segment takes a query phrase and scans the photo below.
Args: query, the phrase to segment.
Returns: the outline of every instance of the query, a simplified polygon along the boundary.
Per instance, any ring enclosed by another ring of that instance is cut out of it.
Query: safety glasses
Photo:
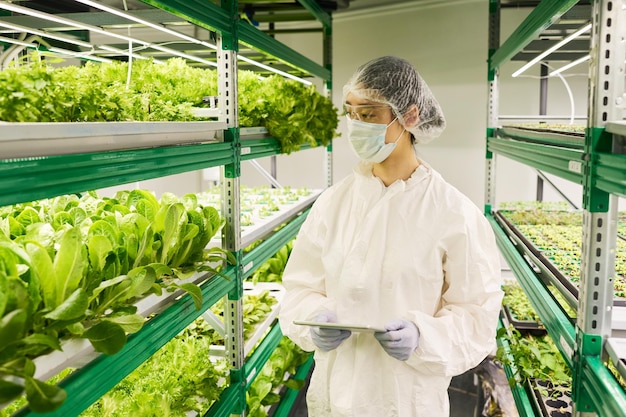
[[[388,123],[391,108],[390,106],[381,104],[377,105],[354,105],[344,104],[343,109],[346,116],[353,120],[358,120],[364,122],[379,124],[384,124]]]

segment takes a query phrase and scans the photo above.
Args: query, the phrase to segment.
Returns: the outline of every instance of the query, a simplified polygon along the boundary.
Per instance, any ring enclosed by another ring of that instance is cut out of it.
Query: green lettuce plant
[[[73,337],[88,338],[95,350],[109,355],[118,352],[126,342],[127,334],[140,331],[145,319],[138,314],[134,302],[146,295],[181,289],[189,293],[199,309],[203,300],[198,285],[177,282],[197,270],[211,270],[219,275],[219,265],[232,260],[232,255],[218,248],[204,250],[210,240],[223,227],[224,221],[214,208],[200,206],[193,196],[177,197],[170,193],[157,200],[151,193],[141,190],[119,192],[114,198],[101,198],[92,192],[0,208],[0,396],[3,402],[10,401],[25,392],[31,409],[38,412],[52,411],[64,401],[65,393],[59,388],[34,379],[34,358],[53,350],[61,350],[61,340]]]

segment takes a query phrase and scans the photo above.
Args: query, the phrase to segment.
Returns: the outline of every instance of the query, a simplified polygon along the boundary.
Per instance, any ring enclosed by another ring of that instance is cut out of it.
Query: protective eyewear
[[[364,122],[380,124],[384,124],[388,123],[390,106],[386,105],[354,105],[344,104],[343,109],[346,116],[353,120],[358,120]]]

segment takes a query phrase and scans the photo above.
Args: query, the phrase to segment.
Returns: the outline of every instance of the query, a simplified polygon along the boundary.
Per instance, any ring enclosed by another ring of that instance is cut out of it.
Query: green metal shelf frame
[[[312,0],[297,0],[300,4],[312,14],[318,21],[322,23],[325,28],[330,28],[332,24],[332,19],[331,15],[322,9],[316,1]]]
[[[626,393],[620,387],[615,380],[614,376],[610,373],[606,366],[598,356],[583,355],[582,374],[583,374],[582,383],[584,390],[590,397],[594,405],[602,416],[615,417],[626,415]]]
[[[259,139],[247,139],[241,140],[241,160],[248,160],[277,155],[281,154],[281,149],[280,142],[274,138],[263,138]],[[301,151],[315,148],[318,146],[313,146],[307,143],[308,144],[301,144],[299,151]]]
[[[521,285],[568,365],[573,371],[572,391],[577,413],[597,413],[602,416],[626,416],[626,395],[602,361],[603,349],[601,335],[587,334],[580,323],[574,325],[570,324],[526,259],[518,246],[522,243],[504,229],[492,216],[487,214],[495,232],[498,245]],[[601,141],[607,139],[602,134],[604,126],[587,126],[583,148],[576,146],[577,150],[565,149],[565,144],[548,145],[527,142],[535,138],[518,138],[514,140],[497,137],[495,126],[491,125],[492,130],[487,133],[487,157],[494,152],[531,166],[583,185],[585,207],[589,206],[590,216],[601,218],[601,214],[606,208],[605,202],[606,194],[626,195],[626,175],[623,168],[626,164],[626,156],[612,154]],[[577,0],[542,0],[502,46],[493,47],[493,41],[489,46],[489,81],[495,80],[497,71],[502,64],[510,59],[576,4]],[[489,33],[499,37],[499,0],[491,0],[490,5]],[[606,20],[601,21],[599,16],[611,11],[611,6],[601,10],[599,6],[606,6],[599,0],[595,0],[593,17],[594,24],[601,25],[593,34],[600,34],[605,25],[611,26]],[[596,84],[608,85],[608,72],[602,77],[597,72]],[[597,111],[591,113],[588,125],[602,120]],[[599,59],[608,62],[609,55],[603,51]],[[506,133],[498,132],[500,136],[509,137]],[[598,97],[588,97],[594,103]],[[610,111],[600,106],[603,112]],[[583,308],[587,318],[589,312]]]
[[[544,171],[576,183],[582,184],[583,178],[582,170],[584,153],[582,150],[572,149],[537,143],[528,142],[505,138],[495,137],[487,137],[487,148],[490,151]],[[581,172],[572,171],[569,166],[573,163],[576,167],[581,169]]]
[[[26,409],[15,415],[21,417],[27,416],[66,417],[77,416],[89,406],[96,401],[150,357],[158,350],[183,330],[233,288],[235,284],[233,277],[236,266],[231,266],[224,270],[223,274],[231,280],[215,275],[201,286],[203,301],[201,309],[196,311],[193,299],[188,294],[146,323],[140,331],[130,336],[121,351],[111,356],[101,355],[82,368],[73,373],[60,383],[67,393],[67,398],[60,408],[50,413],[43,414],[32,412]]]
[[[595,183],[596,187],[606,192],[621,196],[626,198],[626,155],[602,153],[594,153],[592,157],[595,161]]]
[[[493,54],[489,62],[489,69],[494,70],[498,68],[504,63],[509,60],[529,43],[533,40],[544,30],[553,24],[558,18],[564,14],[578,2],[578,0],[543,0],[533,10],[521,24],[497,50]]]
[[[36,200],[64,194],[79,193],[85,191],[186,172],[231,163],[234,159],[234,149],[232,143],[216,143],[174,146],[67,155],[44,157],[0,160],[0,206]]]

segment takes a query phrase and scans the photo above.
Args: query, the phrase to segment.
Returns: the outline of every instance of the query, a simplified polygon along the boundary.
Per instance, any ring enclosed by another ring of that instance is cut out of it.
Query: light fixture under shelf
[[[520,75],[529,68],[540,61],[553,52],[559,49],[576,38],[587,32],[591,29],[592,25],[593,24],[589,23],[579,29],[559,42],[538,55],[519,69],[512,74],[513,79],[514,78]]]
[[[0,1],[0,8],[67,25],[95,32],[107,36],[115,37],[128,42],[138,43],[144,47],[155,49],[163,52],[207,65],[217,67],[217,63],[156,44],[147,42],[122,35],[96,27],[23,7]],[[208,42],[197,39],[159,24],[154,23],[133,15],[122,10],[91,0],[75,0],[83,4],[123,18],[173,36],[188,42],[206,47],[213,50],[217,50],[217,46]],[[263,69],[310,86],[312,82],[264,64],[237,53],[238,59]],[[87,47],[94,47],[87,43],[80,41],[73,42],[64,36],[62,40],[51,36],[46,32],[39,31],[41,35]],[[28,28],[21,29],[33,34],[33,30],[24,30]],[[124,52],[118,49],[115,53]],[[8,26],[0,21],[0,25]],[[106,49],[103,44],[100,49]],[[84,45],[76,43],[80,42]]]

